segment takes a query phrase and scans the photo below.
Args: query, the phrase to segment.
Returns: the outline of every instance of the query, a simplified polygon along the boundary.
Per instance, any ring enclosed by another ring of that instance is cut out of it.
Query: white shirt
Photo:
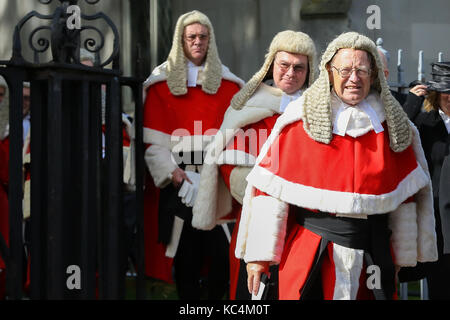
[[[352,106],[345,104],[333,90],[331,100],[333,123],[333,133],[342,136],[349,135],[353,137],[356,137],[364,134],[373,129],[377,133],[383,132],[384,130],[382,123],[385,119],[384,109],[378,94],[372,93],[357,105]]]
[[[446,114],[440,109],[439,108],[439,113],[444,122],[445,125],[448,133],[450,134],[450,116],[449,116]]]
[[[188,60],[187,64],[188,72],[187,76],[188,75],[187,79],[188,81],[187,86],[190,87],[196,87],[197,85],[198,75],[200,70],[203,70],[204,66],[203,65],[199,66],[196,65],[189,60]]]
[[[301,97],[302,95],[302,90],[299,90],[293,94],[290,95],[283,92],[281,99],[280,106],[280,113],[283,113],[286,109],[289,103]]]

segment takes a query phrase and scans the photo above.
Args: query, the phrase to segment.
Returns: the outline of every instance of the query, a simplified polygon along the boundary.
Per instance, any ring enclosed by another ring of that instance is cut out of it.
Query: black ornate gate
[[[143,280],[144,276],[142,194],[144,170],[142,148],[142,78],[122,77],[119,62],[120,53],[119,34],[113,22],[102,12],[92,15],[79,14],[79,25],[69,23],[75,18],[68,7],[78,5],[78,0],[59,0],[60,4],[50,16],[33,11],[26,16],[15,27],[12,58],[8,61],[0,61],[0,73],[7,81],[10,91],[10,132],[9,207],[10,238],[8,247],[4,238],[0,236],[1,253],[6,263],[7,299],[23,299],[23,286],[27,261],[23,259],[24,253],[22,200],[23,196],[23,164],[22,91],[24,82],[29,82],[31,89],[31,164],[30,271],[30,299],[124,299],[127,254],[124,246],[122,128],[121,88],[125,86],[132,89],[135,105],[136,180],[138,253],[137,262],[137,299],[143,298]],[[97,26],[86,24],[98,21],[105,22],[114,36],[112,52],[102,61],[100,57],[105,50],[105,37]],[[21,34],[23,27],[32,18],[50,22],[33,30],[25,40]],[[94,68],[80,64],[80,48],[86,49],[97,57]],[[74,288],[68,285],[68,278],[78,269],[81,287]],[[26,60],[23,55],[23,43],[27,43],[33,54],[33,61]],[[102,127],[102,89],[105,97],[105,119]],[[51,51],[52,61],[41,62],[42,56]],[[83,0],[89,5],[96,5],[101,0]],[[50,4],[53,0],[38,0],[43,4]],[[102,128],[106,142],[102,145]],[[102,147],[106,153],[102,157]]]

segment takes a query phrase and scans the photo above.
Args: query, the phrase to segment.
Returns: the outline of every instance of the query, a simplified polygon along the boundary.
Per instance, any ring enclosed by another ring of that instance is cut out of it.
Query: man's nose
[[[291,77],[294,76],[295,72],[294,69],[294,65],[290,65],[288,70],[286,71],[286,75],[291,76]]]
[[[358,81],[359,79],[358,74],[357,76],[357,71],[356,69],[352,69],[352,70],[350,74],[349,79],[353,81]]]

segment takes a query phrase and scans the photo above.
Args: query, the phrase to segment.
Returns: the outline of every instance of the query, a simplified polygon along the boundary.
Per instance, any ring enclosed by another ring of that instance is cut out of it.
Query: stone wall
[[[450,1],[446,0],[425,1],[421,0],[305,0],[228,0],[219,1],[199,0],[171,0],[174,24],[179,15],[191,10],[198,9],[209,16],[214,25],[222,62],[246,81],[259,69],[264,59],[264,55],[273,37],[277,32],[287,29],[299,30],[308,33],[313,39],[321,54],[329,42],[340,33],[348,31],[355,31],[363,33],[375,41],[379,37],[384,38],[384,47],[392,54],[389,63],[392,81],[396,80],[397,49],[404,49],[405,79],[407,83],[417,78],[418,51],[424,49],[424,60],[425,74],[428,78],[431,71],[430,63],[437,60],[438,51],[444,52],[444,59],[450,60],[450,49],[448,45],[450,38]],[[381,8],[381,30],[368,30],[366,23],[369,15],[366,10],[373,3]]]

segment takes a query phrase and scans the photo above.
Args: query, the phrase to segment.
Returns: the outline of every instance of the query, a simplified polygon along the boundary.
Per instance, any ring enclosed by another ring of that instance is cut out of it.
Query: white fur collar
[[[144,94],[150,86],[159,82],[166,81],[168,76],[167,72],[168,62],[166,61],[154,69],[152,73],[143,84]],[[222,78],[236,83],[242,88],[244,86],[245,82],[230,71],[228,67],[222,65]],[[201,70],[199,73],[197,84],[201,84],[201,79],[203,78],[201,75]],[[144,98],[145,100],[145,95]]]
[[[281,101],[283,95],[283,91],[281,89],[268,85],[264,83],[261,83],[257,90],[247,102],[242,110],[251,107],[255,107],[260,108],[269,109],[279,114],[279,109]]]

